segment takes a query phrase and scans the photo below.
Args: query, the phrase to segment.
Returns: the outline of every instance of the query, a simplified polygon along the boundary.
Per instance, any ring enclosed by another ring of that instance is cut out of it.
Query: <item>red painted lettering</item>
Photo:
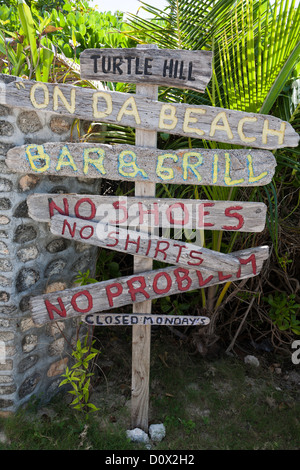
[[[204,211],[204,207],[212,207],[216,204],[212,203],[200,203],[198,207],[198,227],[200,228],[211,227],[212,227],[216,224],[205,222],[204,221],[204,217],[210,214],[210,212],[208,211]]]
[[[241,210],[244,208],[241,206],[237,206],[235,207],[230,207],[225,209],[225,216],[228,217],[233,217],[237,219],[238,219],[239,222],[238,225],[234,226],[223,226],[222,229],[225,230],[240,230],[244,225],[244,217],[240,214],[236,212],[231,213],[231,211],[236,210]]]
[[[168,273],[163,272],[159,272],[161,273],[156,274],[153,281],[153,289],[156,294],[166,294],[170,289],[172,285],[172,280]],[[166,279],[167,283],[166,287],[164,288],[159,288],[158,286],[158,282],[161,277],[163,277]]]
[[[128,248],[128,245],[129,243],[137,245],[136,246],[136,251],[134,252],[138,253],[140,246],[140,238],[142,237],[138,236],[139,237],[135,240],[131,240],[129,239],[130,235],[128,233],[127,235],[125,245],[125,250],[129,249]]]
[[[239,259],[239,261],[241,265],[245,265],[251,262],[252,266],[252,271],[255,276],[257,272],[256,258],[254,252],[249,258],[245,259]],[[241,267],[240,267],[237,274],[237,278],[239,278],[241,275]]]
[[[232,275],[228,274],[229,275],[224,274],[220,271],[218,271],[218,276],[220,281],[222,281],[228,279],[232,277]]]
[[[90,311],[92,309],[93,305],[93,300],[91,294],[86,290],[79,292],[74,295],[73,296],[71,300],[71,304],[75,311],[82,313],[86,313]],[[77,303],[77,298],[81,296],[85,296],[88,302],[88,304],[86,308],[80,308]]]
[[[168,220],[170,224],[176,224],[181,225],[183,226],[188,224],[189,220],[189,212],[185,204],[181,203],[175,203],[171,205],[170,205],[166,211],[166,215]],[[180,219],[176,220],[174,218],[172,212],[174,208],[179,207],[182,209],[184,217]]]
[[[113,284],[109,284],[106,288],[106,293],[109,303],[110,307],[113,307],[113,299],[116,297],[120,296],[123,290],[123,288],[121,284],[119,283],[111,283]],[[116,292],[112,292],[113,287],[117,289]]]
[[[146,251],[145,255],[146,257],[149,253],[151,246],[152,241],[153,240],[149,239],[148,244],[147,251]]]
[[[83,198],[78,201],[77,202],[74,208],[74,210],[76,217],[86,220],[90,220],[94,218],[96,213],[96,207],[94,203],[88,198]],[[79,212],[79,207],[84,203],[88,203],[90,206],[91,214],[88,216],[81,216]]]
[[[178,268],[174,270],[174,272],[176,279],[177,284],[180,291],[185,291],[189,289],[191,285],[192,281],[188,274],[189,274],[189,270],[182,268]],[[183,287],[183,282],[185,281],[188,283],[184,286]]]
[[[157,256],[158,252],[162,253],[164,257],[163,259],[166,260],[167,254],[164,252],[169,248],[170,244],[167,240],[158,240],[157,243],[155,251],[154,258],[158,257]],[[160,246],[162,244],[166,244],[165,248],[161,249]]]
[[[54,318],[53,311],[61,317],[65,317],[67,316],[65,307],[61,298],[59,297],[58,296],[57,300],[59,304],[60,308],[60,310],[52,304],[47,300],[44,301],[45,303],[46,308],[48,312],[50,320],[53,320]]]
[[[50,218],[52,218],[54,214],[54,210],[55,210],[61,214],[67,216],[69,216],[69,209],[68,200],[65,198],[63,198],[63,201],[64,209],[61,208],[57,206],[57,204],[53,201],[54,200],[50,198],[48,199],[49,205],[49,210]]]
[[[94,233],[94,227],[92,226],[86,226],[82,227],[79,233],[81,238],[84,239],[88,239],[92,237]],[[90,229],[90,233],[89,233],[86,235],[83,234],[84,230],[88,230],[86,229]]]
[[[148,300],[150,296],[145,290],[146,284],[145,278],[142,276],[136,276],[131,278],[127,281],[127,283],[128,287],[131,298],[134,302],[136,299],[136,294],[139,293],[143,294]],[[135,282],[139,282],[141,286],[136,287],[132,286]]]
[[[67,225],[67,228],[68,226],[69,232],[72,238],[74,238],[75,233],[76,229],[76,222],[74,222],[73,227],[72,229],[68,221],[66,220],[64,220],[62,231],[62,235],[66,234],[65,233],[65,229]]]
[[[114,234],[119,235],[119,231],[115,231],[117,232],[109,232],[107,236],[107,238],[109,238],[116,241],[115,242],[115,243],[108,244],[107,242],[106,246],[109,247],[113,247],[117,245],[119,241],[119,239],[117,238],[112,237],[111,235]]]
[[[200,255],[203,253],[199,251],[195,251],[193,250],[191,251],[190,252],[190,256],[192,259],[196,259],[199,261],[194,263],[193,263],[190,261],[188,261],[188,265],[194,266],[198,266],[202,264],[203,260],[203,258],[196,255]]]

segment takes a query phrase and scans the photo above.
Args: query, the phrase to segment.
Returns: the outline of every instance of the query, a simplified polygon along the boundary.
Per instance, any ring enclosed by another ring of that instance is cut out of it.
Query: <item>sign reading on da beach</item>
[[[32,144],[20,146],[9,150],[7,154],[6,164],[12,170],[25,173],[93,178],[105,177],[106,179],[162,183],[208,185],[233,187],[234,186],[258,186],[268,184],[273,177],[276,165],[276,160],[270,151],[238,149],[223,150],[219,149],[210,150],[197,148],[172,151],[153,149],[127,145],[116,145],[77,143],[46,143],[41,145]]]
[[[192,89],[203,93],[212,75],[212,52],[208,51],[201,51],[154,49],[147,48],[143,49],[124,48],[116,49],[104,48],[106,49],[88,49],[82,52],[80,56],[80,60],[81,78],[94,80],[109,81],[132,83],[144,83]]]

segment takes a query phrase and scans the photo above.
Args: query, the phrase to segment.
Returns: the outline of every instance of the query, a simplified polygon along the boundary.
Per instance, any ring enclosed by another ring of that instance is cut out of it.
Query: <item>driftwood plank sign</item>
[[[267,246],[235,252],[239,259],[240,265],[236,273],[226,273],[200,268],[196,270],[174,267],[139,273],[89,285],[72,288],[31,298],[30,303],[33,319],[36,324],[43,324],[63,318],[68,318],[96,313],[130,304],[138,303],[148,300],[158,298],[227,282],[232,282],[258,275],[262,268],[263,262],[268,258],[269,250]]]
[[[143,96],[109,91],[101,91],[69,85],[53,84],[20,79],[3,85],[0,89],[0,104],[28,109],[54,113],[86,120],[111,123],[159,132],[166,132],[172,134],[240,145],[254,148],[271,149],[286,147],[297,147],[300,137],[290,124],[275,117],[266,115],[249,113],[209,106],[168,103],[159,102]]]
[[[192,89],[203,93],[211,78],[212,72],[212,52],[208,51],[173,50],[163,49],[143,48],[139,49],[133,48],[128,48],[112,49],[106,48],[104,49],[87,49],[82,52],[80,56],[80,62],[81,78],[84,79],[131,83],[144,83],[181,88]]]
[[[183,267],[190,268],[201,266],[215,270],[221,270],[227,272],[236,272],[239,266],[239,259],[232,253],[228,255],[188,243],[183,242],[176,240],[163,238],[144,232],[140,232],[119,228],[105,224],[74,218],[57,215],[51,219],[50,229],[52,233],[61,237],[79,241],[108,249],[148,258]]]
[[[274,175],[276,164],[276,160],[270,151],[237,149],[227,150],[209,150],[196,148],[170,151],[127,145],[114,145],[78,143],[47,143],[39,145],[32,144],[16,147],[8,151],[6,163],[9,168],[20,173],[65,176],[71,177],[104,178],[114,180],[135,181],[161,183],[207,185],[234,187],[235,186],[261,186],[269,183]]]
[[[266,208],[265,203],[249,202],[219,201],[181,199],[164,199],[148,198],[67,194],[33,194],[27,198],[29,214],[32,219],[42,222],[49,222],[53,216],[59,214],[88,220],[92,220],[111,225],[125,226],[133,228],[144,226],[155,228],[182,228],[250,232],[260,232],[265,228]]]
[[[142,314],[138,313],[134,314],[116,313],[104,313],[100,314],[90,314],[83,316],[82,320],[89,325],[100,326],[139,325],[154,325],[177,326],[204,326],[209,324],[210,320],[208,317],[187,315],[169,315],[147,314]]]

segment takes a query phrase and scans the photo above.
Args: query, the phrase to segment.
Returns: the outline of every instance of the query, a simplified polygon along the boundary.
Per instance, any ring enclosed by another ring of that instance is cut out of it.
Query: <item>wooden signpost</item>
[[[123,226],[131,228],[152,227],[152,229],[167,228],[180,228],[251,232],[259,232],[263,230],[265,225],[266,207],[264,203],[251,202],[217,201],[163,198],[159,199],[146,197],[129,197],[65,194],[49,194],[35,194],[28,197],[28,213],[32,219],[42,222],[49,222],[52,217],[57,214],[89,220],[99,221],[104,224]]]
[[[105,179],[141,182],[206,185],[231,187],[238,186],[258,186],[268,184],[274,175],[276,164],[276,160],[270,151],[238,149],[224,150],[218,149],[210,150],[198,148],[170,151],[126,145],[116,145],[77,143],[46,143],[41,145],[31,144],[10,149],[7,154],[6,163],[11,170],[28,174],[66,176],[70,177],[100,178],[105,177]]]
[[[211,76],[211,53],[200,51],[160,50],[151,45],[128,49],[104,49],[86,50],[81,55],[81,77],[96,80],[136,83],[136,94],[130,94],[22,80],[4,84],[0,91],[0,103],[88,120],[134,127],[136,131],[135,146],[80,143],[54,143],[32,144],[14,148],[8,152],[6,162],[12,171],[45,175],[103,178],[135,182],[135,197],[127,198],[112,196],[65,194],[35,194],[28,198],[29,215],[36,220],[50,223],[50,229],[56,235],[134,254],[134,271],[131,275],[34,297],[30,301],[33,320],[38,325],[78,316],[88,324],[96,326],[132,325],[132,426],[148,430],[149,373],[150,361],[150,324],[173,325],[207,325],[210,318],[203,317],[168,315],[152,315],[151,310],[152,299],[195,290],[227,282],[233,282],[258,275],[270,253],[268,247],[262,246],[225,255],[195,245],[157,236],[154,229],[163,227],[254,232],[262,231],[265,225],[266,207],[263,203],[246,202],[170,199],[155,199],[156,183],[188,184],[232,187],[265,185],[270,182],[274,174],[276,162],[271,152],[262,149],[298,146],[299,137],[291,125],[275,117],[213,107],[158,102],[158,85],[192,89],[203,92]],[[167,151],[157,149],[157,132],[163,132],[257,149],[208,150],[200,148]],[[126,305],[134,306],[131,314],[106,312]],[[152,269],[153,258],[174,265],[157,270]]]

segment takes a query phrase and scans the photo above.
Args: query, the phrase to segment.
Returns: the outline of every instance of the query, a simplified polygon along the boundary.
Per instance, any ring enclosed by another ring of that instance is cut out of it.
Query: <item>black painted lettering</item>
[[[152,75],[152,71],[147,70],[152,68],[152,65],[148,63],[154,59],[149,58],[145,58],[144,69],[144,74],[147,75]]]
[[[173,72],[173,59],[171,59],[168,66],[168,60],[166,60],[164,61],[163,72],[163,77],[166,77],[167,75],[167,71],[169,71],[169,76],[171,79]]]
[[[114,57],[113,60],[113,73],[116,74],[118,69],[119,76],[120,75],[123,73],[123,72],[120,66],[124,63],[124,62],[123,58],[119,57]]]
[[[134,61],[134,57],[130,56],[126,57],[125,56],[125,60],[127,60],[127,74],[131,75],[129,74],[133,73],[131,71],[131,63],[133,59]]]
[[[188,80],[191,81],[195,81],[195,77],[192,76],[192,71],[193,63],[191,62],[189,62],[188,71]]]
[[[135,73],[136,75],[140,74],[139,75],[143,74],[142,70],[139,69],[139,64],[140,66],[139,62],[139,58],[137,56],[136,60]]]
[[[103,73],[110,73],[111,71],[111,57],[109,57],[103,56],[102,59],[102,69]],[[106,60],[107,58],[107,62],[106,64]]]
[[[180,70],[179,79],[184,80],[186,79],[186,76],[183,75],[184,63],[184,61],[181,61],[180,68]]]
[[[174,72],[173,77],[176,78],[177,78],[178,66],[179,61],[177,60],[175,60],[174,68]]]

